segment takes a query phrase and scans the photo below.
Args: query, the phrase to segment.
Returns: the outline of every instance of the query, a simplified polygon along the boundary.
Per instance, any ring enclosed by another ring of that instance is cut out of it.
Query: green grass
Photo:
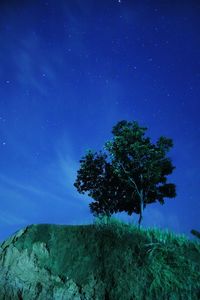
[[[148,229],[139,228],[131,223],[127,224],[117,219],[113,218],[108,219],[106,218],[100,219],[98,218],[94,220],[94,224],[98,230],[110,230],[119,237],[125,236],[130,239],[132,238],[132,248],[137,253],[137,257],[135,261],[136,265],[141,266],[141,273],[135,273],[134,282],[138,282],[138,289],[137,294],[134,295],[135,299],[161,299],[190,299],[188,300],[200,299],[200,241],[190,241],[185,235],[175,234],[167,230],[161,230],[157,228],[146,228]],[[146,290],[145,295],[140,290]],[[128,262],[130,258],[130,252],[129,254],[129,258],[126,258]],[[141,277],[143,283],[141,286]]]
[[[38,251],[39,260],[38,265],[39,268],[49,268],[53,275],[61,277],[64,283],[70,277],[78,284],[83,286],[89,283],[92,275],[99,284],[95,290],[96,295],[100,295],[98,299],[105,299],[101,292],[105,289],[108,291],[110,300],[161,300],[196,300],[200,299],[200,241],[190,241],[185,235],[178,235],[166,230],[162,230],[155,228],[139,228],[133,224],[127,224],[117,219],[113,218],[108,219],[104,218],[95,218],[93,224],[83,225],[61,225],[41,224],[29,226],[25,234],[15,241],[15,247],[22,252],[24,248],[30,255],[33,250],[33,243]],[[41,245],[46,248],[48,253],[41,251]]]

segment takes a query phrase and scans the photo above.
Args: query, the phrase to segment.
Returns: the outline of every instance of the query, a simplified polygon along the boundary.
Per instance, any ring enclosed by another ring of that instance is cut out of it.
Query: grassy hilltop
[[[156,229],[139,229],[133,225],[127,224],[112,218],[106,224],[99,220],[90,225],[83,225],[73,226],[42,224],[28,226],[23,233],[12,237],[0,245],[0,268],[8,268],[12,274],[6,278],[0,287],[0,293],[11,293],[14,299],[28,299],[28,295],[33,297],[33,291],[27,287],[31,285],[37,286],[37,299],[74,299],[125,300],[172,299],[195,300],[200,299],[200,243],[196,241],[191,241],[182,235],[176,235],[170,232]],[[12,281],[17,272],[20,284],[15,298]],[[19,271],[21,265],[20,254],[23,259],[23,272]],[[63,293],[64,288],[68,298],[59,296]],[[70,281],[74,289],[71,293]],[[53,281],[52,285],[46,282]],[[43,270],[40,275],[38,270]],[[9,254],[9,248],[13,249]],[[32,275],[28,274],[31,269]],[[34,276],[38,276],[37,281]],[[76,284],[76,292],[74,287]]]

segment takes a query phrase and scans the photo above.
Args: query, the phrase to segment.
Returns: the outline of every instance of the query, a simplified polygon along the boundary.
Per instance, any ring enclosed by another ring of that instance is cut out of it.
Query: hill
[[[5,241],[0,246],[0,299],[22,299],[26,300],[33,299],[46,300],[50,299],[77,300],[134,300],[163,299],[170,300],[174,299],[195,300],[200,299],[200,243],[196,241],[190,241],[186,237],[169,232],[153,229],[144,230],[112,219],[106,224],[97,222],[90,225],[57,225],[45,224],[31,225],[19,231]]]

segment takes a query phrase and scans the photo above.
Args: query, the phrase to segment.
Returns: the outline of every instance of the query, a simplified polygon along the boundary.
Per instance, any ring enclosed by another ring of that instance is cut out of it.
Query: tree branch
[[[137,186],[135,182],[132,178],[129,177],[129,179],[134,185],[139,196],[140,198],[141,196]],[[126,174],[129,174],[125,169],[123,165],[123,164],[120,163],[121,166]]]

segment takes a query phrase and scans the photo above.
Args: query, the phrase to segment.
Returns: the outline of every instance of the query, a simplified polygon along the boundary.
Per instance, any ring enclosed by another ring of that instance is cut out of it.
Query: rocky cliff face
[[[69,252],[68,245],[63,245],[59,252],[59,243],[57,244],[58,248],[53,250],[51,247],[56,247],[56,242],[55,231],[47,230],[54,227],[51,226],[47,227],[45,231],[44,225],[39,226],[33,225],[31,226],[19,231],[1,245],[0,250],[0,299],[39,299],[63,299],[68,300],[104,299],[105,295],[104,284],[94,276],[92,271],[89,275],[85,269],[87,276],[85,284],[79,284],[70,274],[72,275],[72,269],[79,269],[80,273],[82,267],[80,263],[80,259],[74,259],[70,269],[71,257],[74,253],[65,253],[64,249]],[[47,235],[46,238],[44,236],[44,242],[37,240],[38,234],[38,230],[44,231],[43,233]],[[47,236],[51,241],[48,246],[47,240]],[[65,272],[63,271],[69,267],[69,272]],[[70,249],[71,252],[76,252],[76,249]],[[63,267],[59,269],[59,265],[63,264]],[[71,236],[72,240],[76,236]]]
[[[200,299],[200,244],[194,243],[184,239],[165,235],[158,232],[156,237],[155,232],[147,232],[135,229],[128,231],[126,225],[122,229],[107,226],[102,229],[93,225],[71,226],[43,224],[39,225],[32,225],[20,230],[0,245],[0,300],[74,300],[163,300],[196,300]]]

